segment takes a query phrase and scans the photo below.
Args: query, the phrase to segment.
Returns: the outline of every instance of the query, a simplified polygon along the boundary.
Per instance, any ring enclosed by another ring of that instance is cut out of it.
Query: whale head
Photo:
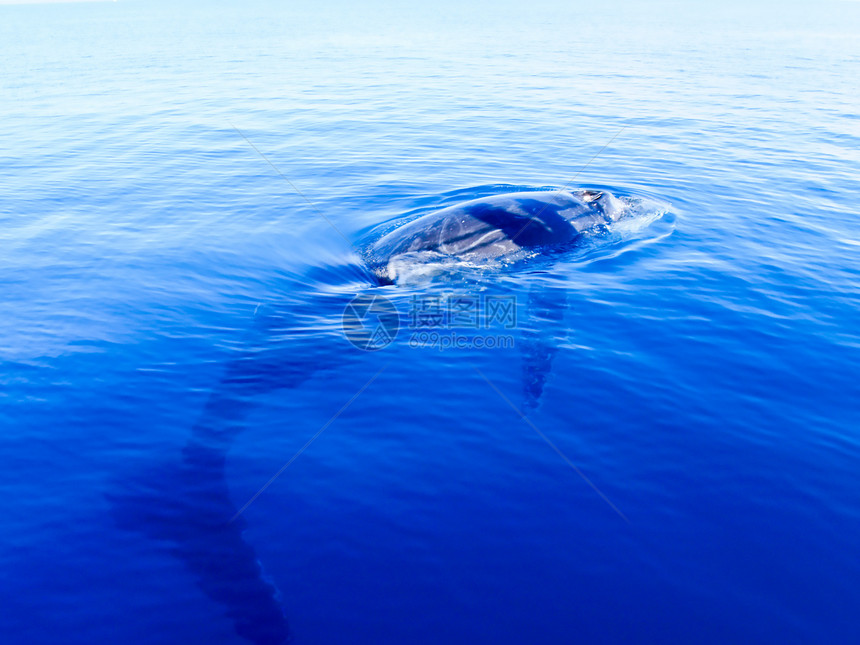
[[[586,203],[597,210],[610,221],[616,221],[622,217],[627,209],[627,205],[623,201],[606,191],[588,190],[579,191],[579,197]]]

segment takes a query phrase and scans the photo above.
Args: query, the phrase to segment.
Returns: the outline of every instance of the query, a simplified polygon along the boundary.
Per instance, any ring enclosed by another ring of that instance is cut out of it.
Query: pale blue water
[[[0,497],[0,630],[4,644],[276,643],[290,632],[295,643],[854,643],[860,640],[859,370],[860,3],[583,5],[443,3],[409,8],[376,4],[282,7],[261,3],[190,5],[119,3],[0,6],[0,299],[4,324],[0,342]],[[641,216],[595,236],[562,257],[401,286],[373,287],[358,255],[377,231],[445,205],[498,192],[564,185],[591,160],[570,185],[606,189],[648,205]],[[515,301],[517,325],[480,332],[513,337],[514,347],[447,349],[410,347],[412,299],[453,295]],[[358,352],[343,337],[343,308],[356,293],[383,295],[400,311],[402,328],[395,342],[376,352]],[[227,521],[321,429],[321,433],[234,522]],[[239,130],[280,170],[287,182],[241,137]]]

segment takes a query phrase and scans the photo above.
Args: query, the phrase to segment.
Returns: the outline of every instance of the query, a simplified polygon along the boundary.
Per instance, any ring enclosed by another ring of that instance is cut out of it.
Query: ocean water
[[[855,643],[860,641],[860,413],[858,305],[860,298],[860,2],[813,3],[435,3],[409,7],[386,3],[82,3],[0,6],[0,299],[4,332],[0,336],[0,633],[7,644],[297,643]],[[567,187],[609,191],[638,205],[635,216],[596,231],[565,253],[534,257],[509,266],[447,267],[387,286],[374,285],[364,264],[369,242],[406,221],[460,201],[513,191]]]

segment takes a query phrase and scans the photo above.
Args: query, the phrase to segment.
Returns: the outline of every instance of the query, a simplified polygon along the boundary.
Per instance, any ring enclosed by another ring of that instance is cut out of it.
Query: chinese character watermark
[[[430,348],[439,350],[513,348],[515,336],[498,332],[514,330],[517,325],[517,305],[515,296],[462,294],[437,295],[416,295],[411,298],[408,315],[402,317],[393,303],[381,295],[361,294],[348,303],[343,314],[343,329],[347,340],[357,348],[367,351],[383,349],[394,341],[402,326],[409,330],[408,347],[413,348]]]

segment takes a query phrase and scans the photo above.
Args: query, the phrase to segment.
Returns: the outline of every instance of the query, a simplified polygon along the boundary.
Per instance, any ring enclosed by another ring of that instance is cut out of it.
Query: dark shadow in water
[[[286,325],[287,317],[267,312],[256,318],[255,331],[239,356],[230,362],[219,385],[215,388],[178,459],[142,476],[117,483],[118,491],[109,495],[114,519],[121,528],[142,533],[167,544],[171,554],[179,559],[191,571],[204,594],[221,605],[240,636],[257,645],[278,645],[290,641],[290,629],[276,587],[267,580],[254,549],[244,539],[245,520],[240,516],[233,520],[238,510],[230,495],[225,471],[227,453],[236,437],[243,429],[256,395],[282,388],[295,388],[316,372],[331,366],[319,353],[320,338]],[[297,320],[293,310],[288,320]],[[342,363],[343,351],[336,360]]]
[[[523,386],[524,408],[533,409],[537,407],[544,390],[548,376],[551,374],[553,361],[558,351],[558,331],[564,329],[564,317],[569,302],[566,289],[535,284],[529,290],[526,308],[526,320],[521,323],[523,328],[518,343],[523,363]]]

